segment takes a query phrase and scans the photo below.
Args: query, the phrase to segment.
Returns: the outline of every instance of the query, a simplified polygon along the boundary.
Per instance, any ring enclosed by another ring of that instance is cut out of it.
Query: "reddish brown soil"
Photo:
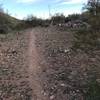
[[[88,82],[92,80],[93,81],[94,79],[100,82],[100,67],[99,69],[100,61],[100,52],[99,50],[94,52],[90,55],[87,54],[81,51],[75,52],[71,51],[70,47],[72,46],[73,36],[72,32],[70,31],[66,31],[60,30],[57,28],[52,27],[48,28],[42,28],[38,27],[33,29],[28,29],[24,31],[19,31],[20,34],[16,34],[0,35],[0,100],[85,100],[84,95],[86,92],[86,87]]]
[[[40,76],[41,74],[41,69],[38,63],[40,58],[40,55],[39,55],[35,45],[35,37],[36,31],[31,29],[26,30],[18,33],[20,33],[21,34],[16,34],[0,35],[0,100],[50,100],[48,99],[46,94],[45,96],[42,88]]]
[[[29,69],[28,70],[29,76],[29,80],[31,87],[33,90],[33,96],[32,100],[48,100],[47,97],[42,94],[42,90],[43,91],[40,81],[41,83],[41,80],[39,76],[41,72],[41,68],[38,63],[39,63],[40,58],[40,54],[39,56],[35,43],[36,39],[35,34],[37,34],[35,30],[31,30],[33,31],[30,31],[29,40],[28,55]]]

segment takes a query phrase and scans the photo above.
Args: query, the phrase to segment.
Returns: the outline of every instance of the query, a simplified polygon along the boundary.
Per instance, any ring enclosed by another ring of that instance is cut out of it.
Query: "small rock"
[[[71,50],[67,49],[63,51],[66,53],[71,52],[69,51]]]
[[[0,91],[0,97],[2,95],[2,91]]]
[[[43,95],[46,96],[47,94],[46,95],[45,91]]]
[[[76,92],[81,92],[78,90],[76,90]]]
[[[45,91],[41,91],[41,94],[45,93],[43,92]]]
[[[91,61],[94,62],[96,61],[96,58],[91,58]]]
[[[97,82],[100,83],[100,79],[96,79]]]
[[[12,50],[12,54],[17,54],[17,51],[16,50]]]
[[[67,86],[63,83],[60,85],[63,87]]]
[[[46,92],[42,91],[41,90],[41,95],[42,93],[45,97],[47,95]]]
[[[73,79],[73,76],[68,76],[69,79]]]
[[[71,75],[77,75],[77,71],[73,71],[72,70]]]
[[[53,95],[51,97],[50,95],[50,100],[52,100],[56,97]]]

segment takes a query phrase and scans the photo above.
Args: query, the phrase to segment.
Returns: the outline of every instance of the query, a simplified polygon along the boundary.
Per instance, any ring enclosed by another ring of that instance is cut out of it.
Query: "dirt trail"
[[[40,74],[41,70],[41,69],[38,64],[39,58],[39,57],[35,44],[35,30],[33,30],[30,32],[29,41],[28,55],[29,67],[29,72],[28,70],[29,74],[29,80],[31,87],[33,91],[33,99],[31,100],[49,100],[47,98],[43,96],[42,92],[42,90],[43,92],[42,87],[40,83],[40,80],[38,75]]]
[[[100,83],[100,65],[100,50],[96,51],[95,52],[94,50],[92,55],[86,54],[87,53],[80,51],[76,53],[69,49],[72,45],[73,38],[73,34],[69,31],[65,31],[55,28],[50,27],[48,28],[42,28],[38,27],[38,28],[23,30],[25,31],[20,31],[20,34],[14,34],[0,35],[0,100],[66,100],[85,100],[84,96],[84,91],[88,92],[86,88],[86,87],[90,85],[88,81],[95,83],[94,79],[96,79],[96,83]],[[93,86],[90,86],[90,90],[91,88]],[[96,87],[98,86],[97,84]],[[93,91],[89,92],[90,93]]]

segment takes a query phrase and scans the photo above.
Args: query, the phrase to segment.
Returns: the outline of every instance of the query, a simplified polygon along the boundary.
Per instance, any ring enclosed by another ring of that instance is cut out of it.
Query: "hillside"
[[[11,30],[14,29],[15,29],[16,25],[21,21],[15,18],[10,16],[10,15],[0,12],[0,33],[6,33]]]

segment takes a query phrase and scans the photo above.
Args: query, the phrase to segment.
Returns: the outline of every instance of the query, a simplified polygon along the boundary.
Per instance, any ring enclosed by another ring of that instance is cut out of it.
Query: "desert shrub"
[[[100,100],[100,84],[95,80],[90,82],[89,82],[87,86],[87,92],[85,94],[85,100]]]
[[[99,32],[96,32],[90,29],[85,30],[87,29],[83,30],[85,29],[81,29],[79,30],[75,33],[74,34],[74,38],[75,38],[73,42],[73,48],[76,49],[80,49],[86,51],[95,50],[96,49],[100,49],[100,36]]]
[[[82,29],[81,29],[76,32],[75,32],[74,36],[75,38],[73,44],[74,44],[73,47],[76,48],[84,50],[87,50],[100,49],[100,26],[99,28],[100,24],[100,1],[98,0],[88,0],[88,2],[86,6],[85,7],[86,11],[85,16],[87,17],[87,21],[90,26],[89,28],[85,29],[86,28]]]
[[[52,15],[51,21],[53,25],[59,24],[60,23],[64,23],[66,19],[66,18],[63,14],[57,13],[53,16]]]
[[[40,18],[34,17],[33,15],[29,15],[29,17],[28,15],[26,19],[25,19],[20,23],[16,26],[16,28],[20,28],[21,25],[23,28],[28,28],[40,26],[43,27],[48,27],[50,24],[50,20],[48,19],[45,20]]]
[[[11,30],[8,25],[0,25],[0,34],[6,34],[11,31]]]
[[[81,15],[79,14],[72,14],[67,17],[72,21],[79,20],[81,19]]]
[[[0,12],[0,33],[2,33],[2,34],[10,32],[12,30],[14,30],[16,25],[19,20],[16,19],[12,17],[4,12]]]

